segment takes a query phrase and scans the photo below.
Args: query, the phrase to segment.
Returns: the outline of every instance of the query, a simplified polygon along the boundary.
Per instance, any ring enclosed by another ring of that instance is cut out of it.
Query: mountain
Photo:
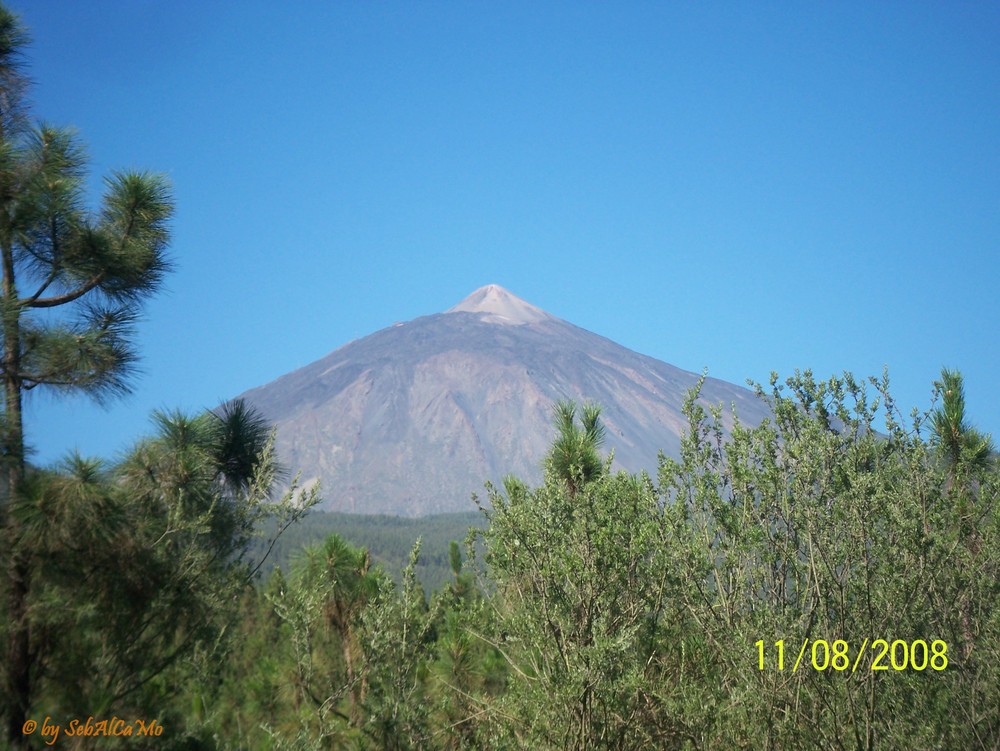
[[[357,513],[385,513],[412,516],[472,509],[471,493],[482,494],[484,480],[497,481],[510,472],[534,484],[541,479],[541,462],[554,436],[551,408],[558,399],[599,402],[607,432],[606,450],[614,449],[615,465],[633,472],[644,468],[655,477],[659,450],[676,456],[686,423],[680,411],[687,392],[699,376],[633,351],[554,316],[493,284],[480,288],[447,311],[392,326],[345,345],[321,359],[242,395],[278,427],[277,448],[282,463],[301,473],[304,485],[320,480],[325,509]],[[768,412],[748,389],[707,378],[702,391],[703,402],[729,406],[734,403],[742,421],[756,423]]]

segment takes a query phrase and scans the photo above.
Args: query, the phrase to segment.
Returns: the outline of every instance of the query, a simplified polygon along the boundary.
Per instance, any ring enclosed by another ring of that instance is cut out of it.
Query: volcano
[[[687,392],[700,376],[633,351],[545,312],[495,284],[478,289],[447,311],[399,323],[345,345],[321,359],[242,395],[276,426],[278,459],[287,467],[300,472],[303,485],[321,482],[324,510],[416,516],[473,509],[472,493],[482,494],[485,480],[498,481],[509,472],[531,483],[541,482],[541,462],[555,435],[552,406],[559,400],[600,403],[607,436],[604,450],[614,450],[614,466],[634,472],[645,470],[655,477],[659,451],[676,456],[687,423],[681,411]],[[702,387],[701,402],[725,405],[724,419],[729,420],[733,404],[742,422],[755,424],[768,414],[767,407],[747,389],[708,377]]]

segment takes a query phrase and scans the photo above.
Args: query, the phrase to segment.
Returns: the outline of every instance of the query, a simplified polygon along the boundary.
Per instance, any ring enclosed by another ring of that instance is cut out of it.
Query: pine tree
[[[22,530],[13,511],[26,478],[26,457],[22,407],[24,394],[40,386],[66,393],[81,392],[102,400],[127,392],[136,357],[131,341],[131,331],[141,305],[157,289],[169,265],[165,255],[173,206],[165,179],[149,173],[119,172],[108,177],[102,206],[95,215],[85,210],[85,156],[71,130],[31,124],[27,115],[23,52],[28,38],[18,19],[0,6],[0,232],[2,356],[0,362],[4,409],[0,429],[0,521],[3,527],[8,628],[6,685],[7,737],[12,748],[23,747],[22,726],[32,699],[33,683],[26,605],[30,588],[31,552],[22,542]]]
[[[605,430],[599,419],[601,410],[597,404],[584,405],[580,426],[576,422],[576,405],[571,401],[556,403],[554,410],[555,423],[558,433],[547,458],[548,468],[564,482],[571,497],[576,495],[583,485],[599,477],[604,469],[604,460],[599,450],[605,440]]]
[[[959,372],[944,368],[942,372],[942,377],[935,385],[942,397],[942,404],[932,415],[933,440],[953,473],[961,467],[971,470],[983,469],[988,466],[995,451],[991,436],[982,433],[968,424],[965,415],[965,403],[963,377]]]
[[[946,493],[954,504],[960,519],[963,544],[974,558],[978,558],[983,542],[978,529],[984,517],[990,510],[989,506],[976,503],[980,478],[994,460],[995,448],[990,435],[984,434],[967,423],[963,379],[959,372],[944,368],[941,380],[934,383],[942,399],[942,404],[931,416],[932,440],[944,462],[947,472]],[[957,604],[962,615],[962,635],[966,660],[971,657],[975,643],[971,614],[972,606],[967,595],[963,595]]]

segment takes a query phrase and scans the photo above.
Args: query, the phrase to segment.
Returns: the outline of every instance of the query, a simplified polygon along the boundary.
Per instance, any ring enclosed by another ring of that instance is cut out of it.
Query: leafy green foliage
[[[684,406],[690,425],[678,460],[663,458],[657,486],[647,477],[612,472],[606,457],[597,465],[582,462],[601,433],[577,423],[575,410],[565,409],[542,486],[533,489],[512,477],[490,492],[481,510],[488,525],[466,541],[471,560],[463,562],[459,545],[448,544],[448,577],[428,601],[414,576],[419,548],[412,551],[399,585],[375,569],[372,587],[355,600],[355,583],[366,554],[340,540],[327,541],[299,560],[289,579],[275,574],[236,640],[257,656],[231,659],[209,723],[219,738],[235,738],[229,718],[254,716],[269,732],[239,734],[238,748],[606,749],[993,748],[1000,737],[1000,516],[996,465],[962,452],[957,466],[944,458],[931,413],[904,427],[885,378],[859,382],[850,375],[817,382],[809,372],[755,389],[773,408],[773,420],[724,432],[721,408],[705,409],[694,391]],[[878,639],[946,644],[947,668],[892,669],[892,654],[881,658],[887,671],[872,670]],[[344,561],[324,580],[302,576],[309,560]],[[279,624],[267,641],[258,641],[258,623]],[[777,641],[784,642],[783,664],[778,667]],[[323,616],[349,612],[349,622]],[[803,664],[792,670],[804,642]]]
[[[487,575],[497,594],[491,599],[490,636],[509,664],[508,690],[488,707],[488,726],[494,746],[572,749],[654,747],[684,731],[669,709],[673,689],[657,653],[680,626],[679,614],[668,607],[677,583],[671,562],[663,509],[649,477],[609,473],[607,461],[594,462],[601,435],[596,407],[585,410],[582,428],[574,426],[572,405],[560,405],[557,414],[558,435],[548,462],[545,484],[534,491],[510,477],[502,490],[490,488],[489,527],[484,531]]]
[[[874,429],[880,403],[892,405],[887,379],[869,381],[876,398],[850,376],[817,383],[808,372],[787,380],[788,397],[774,376],[767,397],[774,408],[774,421],[752,429],[737,427],[728,443],[720,440],[720,414],[707,415],[693,401],[687,405],[692,424],[680,462],[665,461],[660,478],[678,520],[675,546],[697,575],[686,579],[680,602],[696,617],[717,663],[719,720],[712,734],[712,747],[790,748],[851,746],[857,748],[989,748],[998,736],[997,651],[997,606],[1000,595],[1000,533],[996,474],[977,474],[985,502],[979,517],[979,546],[963,545],[962,519],[947,498],[947,478],[916,425],[908,432],[889,407],[881,435]],[[849,644],[851,665],[867,639],[946,641],[950,663],[946,671],[872,671],[873,653],[863,656],[858,669],[816,671],[807,653],[804,668],[792,673],[790,664],[806,639]],[[758,639],[769,646],[784,639],[792,652],[783,672],[773,663],[760,670],[756,660]]]

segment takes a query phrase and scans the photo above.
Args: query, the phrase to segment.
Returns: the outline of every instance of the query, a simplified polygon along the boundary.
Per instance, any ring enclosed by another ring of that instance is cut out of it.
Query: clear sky
[[[811,367],[817,375],[890,373],[901,405],[926,407],[943,364],[965,374],[968,410],[976,425],[1000,438],[1000,294],[1000,4],[995,2],[679,3],[513,2],[296,2],[137,0],[13,0],[9,4],[30,28],[34,113],[46,122],[75,126],[90,150],[95,207],[104,175],[114,168],[145,167],[169,175],[178,201],[171,253],[177,266],[138,329],[143,371],[132,396],[108,409],[32,394],[27,435],[40,463],[54,462],[70,448],[111,457],[146,432],[152,408],[200,410],[315,360],[343,344],[401,320],[445,310],[483,284],[496,283],[549,312],[660,360],[737,383]]]

